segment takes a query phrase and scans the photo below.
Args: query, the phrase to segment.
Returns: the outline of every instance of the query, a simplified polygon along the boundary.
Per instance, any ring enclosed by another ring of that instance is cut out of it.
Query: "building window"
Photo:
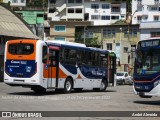
[[[138,31],[137,29],[130,29],[129,32],[129,37],[137,37]],[[124,32],[124,38],[127,38],[128,36],[128,29],[125,29]]]
[[[82,13],[82,9],[76,9],[76,13]]]
[[[66,30],[66,26],[62,25],[55,25],[54,28],[55,31],[58,32],[65,32]]]
[[[65,41],[65,37],[54,37],[54,41],[55,40]]]
[[[74,0],[68,0],[68,3],[74,3]]]
[[[99,15],[91,15],[91,19],[94,20],[98,20],[99,19]]]
[[[109,9],[110,5],[109,7],[109,4],[102,4],[102,9]]]
[[[25,3],[25,0],[21,0],[21,3]]]
[[[91,4],[91,9],[99,9],[99,4]]]
[[[140,11],[142,11],[142,7],[141,6],[137,6],[137,10]]]
[[[106,37],[111,38],[116,37],[116,33],[115,30],[103,30],[103,37]]]
[[[74,13],[74,8],[69,8],[68,11],[68,13]]]
[[[158,7],[151,7],[151,11],[158,11]]]
[[[123,15],[121,15],[121,19],[124,19],[126,17]]]
[[[92,31],[88,31],[87,33],[86,31],[86,38],[93,38],[93,32]]]
[[[159,21],[159,16],[154,16],[154,21]]]
[[[18,0],[12,0],[12,3],[18,3]]]
[[[101,16],[101,19],[104,20],[110,20],[110,16]]]
[[[128,47],[124,47],[123,50],[124,53],[128,53]]]
[[[106,46],[107,46],[107,50],[112,50],[112,43],[107,43]]]
[[[142,20],[142,16],[137,16],[137,21],[141,21]]]
[[[82,0],[76,0],[76,3],[82,3]]]
[[[120,12],[120,7],[112,7],[111,12]]]
[[[148,16],[144,16],[143,19],[143,20],[147,20],[148,18]]]
[[[119,16],[111,16],[111,19],[114,20],[118,20],[119,18]]]
[[[133,34],[132,32],[133,37],[137,37],[137,29],[133,29]]]
[[[151,37],[160,37],[160,32],[152,32],[150,33]]]

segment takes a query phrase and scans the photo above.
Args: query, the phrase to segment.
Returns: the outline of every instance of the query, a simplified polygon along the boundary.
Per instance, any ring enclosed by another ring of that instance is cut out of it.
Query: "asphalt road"
[[[53,91],[49,91],[45,94],[44,95],[40,95],[36,94],[33,92],[28,88],[16,87],[12,87],[7,85],[3,83],[0,83],[0,111],[127,111],[140,111],[160,111],[160,97],[145,98],[141,98],[133,93],[132,86],[127,85],[121,86],[112,87],[108,87],[106,91],[105,92],[101,92],[85,91],[78,93],[73,91],[72,93],[68,94],[60,94],[56,93]],[[72,118],[67,117],[41,118],[37,118],[39,119],[41,120],[46,119],[46,120],[50,119],[63,120],[63,119],[68,120],[93,120],[91,119],[98,120],[110,120],[114,119],[118,120],[129,119],[133,120],[136,119],[153,119],[157,120],[160,119],[160,118],[154,117],[134,117],[130,118],[126,117],[125,118],[115,117],[116,116],[114,112],[113,113],[113,117],[105,118],[107,117],[77,117],[79,116]],[[24,120],[28,120],[36,119],[36,118],[22,118]],[[0,118],[0,119],[9,120],[13,118],[11,118]],[[21,119],[21,118],[17,118],[18,120]],[[14,120],[16,119],[15,117]]]

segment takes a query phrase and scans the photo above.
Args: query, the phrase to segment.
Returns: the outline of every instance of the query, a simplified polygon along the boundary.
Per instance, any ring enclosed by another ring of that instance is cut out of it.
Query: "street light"
[[[128,42],[130,42],[131,44],[130,37],[130,26],[132,23],[132,19],[135,13],[139,11],[138,10],[134,10],[136,11],[132,14],[128,15],[128,17],[126,21],[127,21],[128,27],[128,32],[127,30],[128,34]],[[129,70],[129,66],[130,58],[129,51],[128,53],[128,72]],[[129,19],[129,17],[130,17],[130,18]]]
[[[87,26],[84,26],[84,40],[83,41],[85,45],[86,41],[85,38],[86,40],[86,33],[88,30],[87,31]]]

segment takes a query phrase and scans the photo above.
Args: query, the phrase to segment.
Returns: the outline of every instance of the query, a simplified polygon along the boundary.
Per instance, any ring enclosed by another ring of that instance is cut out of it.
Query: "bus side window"
[[[106,67],[107,65],[107,58],[104,53],[100,58],[101,65],[102,67]]]
[[[79,51],[78,49],[77,54],[76,61],[78,65],[81,65],[82,51]]]
[[[86,65],[87,63],[87,52],[86,51],[82,51],[82,54],[81,59],[82,65]]]
[[[47,63],[47,46],[43,46],[42,51],[42,61],[43,63]]]

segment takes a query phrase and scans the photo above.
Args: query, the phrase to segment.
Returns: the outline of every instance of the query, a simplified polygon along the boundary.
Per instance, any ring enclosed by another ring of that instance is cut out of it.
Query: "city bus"
[[[133,88],[136,94],[137,94],[141,97],[145,98],[149,98],[153,96],[160,96],[160,37],[153,37],[155,38],[150,38],[145,40],[139,41],[138,45],[137,46],[136,52],[136,56],[134,68],[134,73],[133,77],[134,81],[134,85]]]
[[[116,64],[116,56],[114,52],[109,52],[109,51],[96,48],[88,47],[84,44],[70,42],[64,41],[59,41],[53,40],[47,41],[27,39],[27,40],[20,39],[18,40],[11,40],[6,43],[5,52],[5,58],[4,62],[5,66],[4,77],[4,82],[11,86],[17,86],[28,87],[36,93],[44,93],[48,90],[53,89],[58,92],[60,91],[64,93],[69,93],[73,89],[76,91],[80,91],[84,89],[89,89],[99,91],[105,91],[108,85],[114,85],[115,80]]]

